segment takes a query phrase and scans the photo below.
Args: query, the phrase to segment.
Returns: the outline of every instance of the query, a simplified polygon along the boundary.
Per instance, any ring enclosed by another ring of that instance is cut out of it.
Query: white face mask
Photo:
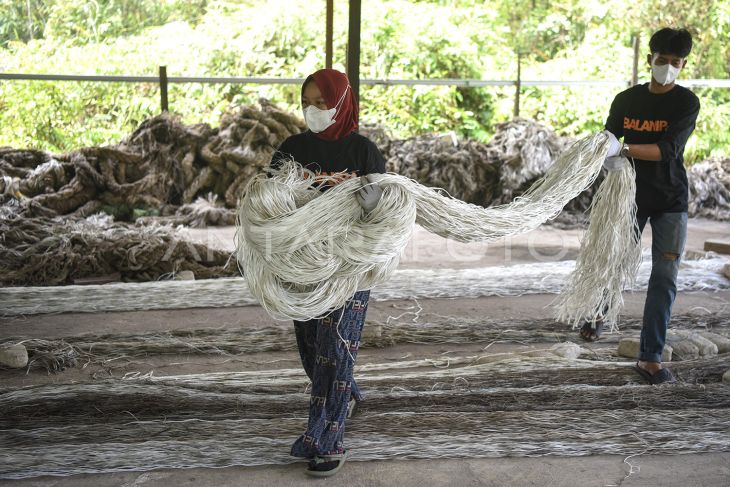
[[[655,62],[659,54],[655,53],[652,58],[652,62],[651,66],[653,78],[662,85],[667,85],[672,83],[676,80],[681,68],[677,68],[668,63],[664,65],[656,65]]]
[[[307,127],[314,133],[321,133],[336,122],[335,117],[338,109],[341,105],[350,86],[348,85],[342,96],[334,108],[324,110],[312,105],[310,105],[303,109],[303,114]]]

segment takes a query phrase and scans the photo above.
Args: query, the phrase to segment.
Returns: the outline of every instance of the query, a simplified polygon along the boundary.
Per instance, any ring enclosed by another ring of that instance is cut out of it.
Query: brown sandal
[[[579,334],[582,339],[587,342],[594,342],[599,340],[602,334],[603,328],[603,320],[596,320],[595,322],[585,321],[580,330]]]

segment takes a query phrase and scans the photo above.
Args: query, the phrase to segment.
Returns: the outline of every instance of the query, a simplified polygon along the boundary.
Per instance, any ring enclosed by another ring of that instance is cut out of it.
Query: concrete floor
[[[350,486],[579,486],[730,486],[730,438],[727,453],[699,453],[671,456],[637,454],[629,458],[610,456],[409,460],[349,462],[337,477],[327,480],[310,479],[303,475],[303,464],[211,469],[190,469],[113,473],[0,481],[0,486],[59,486],[63,487],[152,486],[176,487],[195,486],[290,486],[323,484]],[[88,333],[127,332],[214,327],[265,326],[270,319],[259,307],[149,311],[88,314],[78,313],[0,319],[0,337],[19,336],[50,338]],[[488,246],[457,244],[434,237],[419,228],[403,258],[402,268],[461,268],[575,258],[581,231],[544,227],[524,236]],[[554,295],[531,295],[519,297],[488,297],[473,299],[434,299],[420,301],[423,311],[471,318],[516,318],[545,317]],[[177,357],[130,364],[118,370],[119,374],[135,370],[143,373],[152,370],[161,375],[242,369],[262,362],[256,357],[244,357],[236,363],[226,363],[221,358],[188,356],[184,361]],[[680,293],[675,306],[675,313],[716,313],[730,309],[730,292]],[[34,384],[91,380],[88,370],[72,370],[52,377],[35,371],[27,375],[6,371],[0,374],[3,388]],[[361,364],[386,360],[409,353],[415,357],[435,355],[455,346],[423,345],[402,345],[384,349],[364,349],[357,360]],[[687,248],[700,251],[706,238],[727,238],[730,233],[730,224],[692,219]],[[372,302],[368,316],[372,320],[383,320],[414,304],[410,301]],[[232,228],[192,231],[196,239],[209,242],[218,241],[221,248],[232,248]],[[644,295],[638,294],[626,294],[626,316],[641,316]],[[295,351],[263,354],[278,362],[280,367],[296,367],[299,361]],[[484,344],[460,346],[462,351],[482,349]],[[645,246],[649,243],[649,231],[644,234]],[[500,351],[499,343],[489,351]]]
[[[627,458],[611,456],[515,458],[453,459],[365,462],[350,462],[338,476],[330,479],[313,479],[302,474],[303,464],[246,468],[236,467],[216,469],[162,470],[142,473],[136,472],[76,476],[61,478],[49,477],[0,483],[9,487],[157,487],[198,487],[205,486],[228,487],[254,487],[259,486],[282,487],[325,485],[336,485],[346,487],[426,487],[447,486],[451,487],[482,486],[506,487],[510,486],[539,487],[640,487],[720,487],[730,485],[730,453],[671,456],[636,456]]]

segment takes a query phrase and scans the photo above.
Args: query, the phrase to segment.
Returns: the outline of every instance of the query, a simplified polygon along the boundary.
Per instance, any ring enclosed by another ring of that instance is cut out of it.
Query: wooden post
[[[168,112],[168,83],[166,70],[166,66],[159,66],[159,80],[160,86],[161,106],[161,110],[163,113]]]
[[[349,28],[348,37],[347,60],[347,73],[354,96],[355,100],[359,100],[359,85],[360,45],[361,2],[361,0],[349,0]]]
[[[517,77],[515,85],[515,94],[513,114],[513,118],[519,117],[520,109],[520,102],[521,80],[521,52],[518,52],[517,63]]]
[[[639,56],[640,34],[638,33],[633,36],[633,63],[632,78],[631,85],[634,86],[638,84],[638,70]]]
[[[332,68],[333,48],[333,0],[327,0],[326,5],[326,53],[325,66],[328,70]]]

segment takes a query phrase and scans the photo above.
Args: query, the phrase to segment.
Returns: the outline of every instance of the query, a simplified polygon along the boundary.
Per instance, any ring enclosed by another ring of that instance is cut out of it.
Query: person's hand
[[[379,201],[383,193],[382,189],[376,181],[375,177],[372,175],[369,175],[360,177],[361,183],[363,186],[355,195],[358,202],[365,212],[369,213],[376,208]]]
[[[626,162],[626,159],[622,156],[612,156],[608,157],[604,160],[603,167],[609,172],[613,171],[617,171],[621,170]]]
[[[609,143],[609,148],[606,157],[618,156],[620,153],[622,145],[615,136],[614,134],[607,130],[604,130],[603,133],[607,135]]]

